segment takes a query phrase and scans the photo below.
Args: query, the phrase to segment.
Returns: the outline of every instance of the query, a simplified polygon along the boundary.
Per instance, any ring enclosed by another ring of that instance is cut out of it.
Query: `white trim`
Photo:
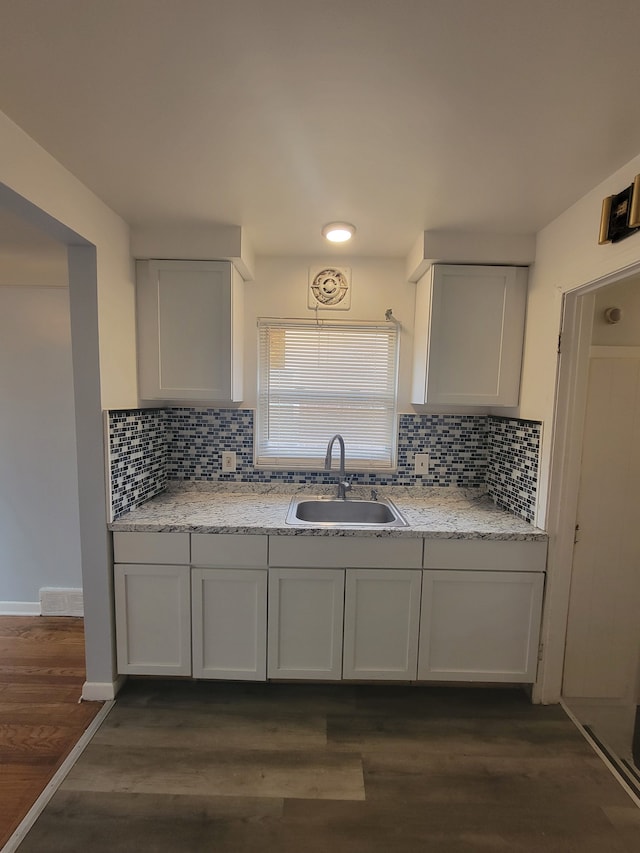
[[[112,708],[115,703],[111,700],[103,706],[76,743],[65,760],[56,772],[2,849],[0,853],[14,853],[64,780]]]
[[[111,462],[109,419],[109,410],[103,410],[103,439],[104,453],[105,475],[106,509],[107,523],[113,522],[112,495]]]
[[[586,399],[586,387],[592,331],[592,314],[596,291],[605,286],[627,279],[640,271],[640,261],[565,292],[563,300],[562,352],[558,365],[546,513],[543,523],[549,534],[549,547],[547,581],[541,640],[544,645],[544,655],[539,667],[538,678],[532,693],[533,702],[558,703],[561,697],[564,660],[578,494],[580,478],[582,440]],[[538,524],[542,514],[539,506]]]
[[[558,367],[547,517],[549,540],[546,589],[541,638],[545,652],[539,667],[537,680],[532,695],[533,702],[554,703],[559,701],[561,693],[576,517],[588,370],[588,356],[591,340],[595,296],[589,295],[579,298],[573,294],[564,296],[562,336],[562,353]]]
[[[81,697],[83,701],[108,701],[113,700],[126,681],[126,676],[119,675],[114,682],[84,682]]]
[[[560,704],[567,715],[574,724],[591,747],[605,765],[610,772],[632,800],[636,806],[640,807],[640,800],[628,785],[621,775],[606,755],[589,736],[585,729],[578,719],[567,706],[562,699]],[[611,753],[616,753],[612,749]]]
[[[590,358],[617,358],[640,359],[640,347],[636,346],[591,346],[589,354]]]
[[[41,616],[41,609],[40,602],[0,601],[0,615],[14,615],[37,616]]]

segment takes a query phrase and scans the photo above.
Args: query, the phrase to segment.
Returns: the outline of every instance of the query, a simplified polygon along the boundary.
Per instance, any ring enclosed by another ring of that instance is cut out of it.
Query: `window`
[[[341,433],[346,443],[347,467],[355,469],[393,469],[396,463],[396,419],[398,340],[397,326],[391,323],[383,324],[261,319],[258,323],[259,332],[256,464],[266,467],[295,468],[322,468],[328,442],[335,433]]]

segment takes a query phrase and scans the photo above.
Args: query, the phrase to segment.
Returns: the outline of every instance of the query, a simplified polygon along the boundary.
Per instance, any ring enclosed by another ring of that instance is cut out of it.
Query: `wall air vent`
[[[308,308],[313,309],[326,309],[349,310],[351,301],[351,268],[328,267],[311,267],[309,273]]]

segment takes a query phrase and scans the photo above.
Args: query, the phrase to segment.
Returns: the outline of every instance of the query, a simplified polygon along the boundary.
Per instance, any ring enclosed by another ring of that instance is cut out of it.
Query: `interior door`
[[[634,703],[640,650],[640,358],[592,357],[590,363],[577,522],[579,526],[574,553],[565,661],[563,694],[567,697],[585,697]]]

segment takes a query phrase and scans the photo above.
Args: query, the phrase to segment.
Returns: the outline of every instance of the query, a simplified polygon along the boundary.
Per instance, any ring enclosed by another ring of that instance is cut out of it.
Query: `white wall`
[[[135,342],[135,289],[134,268],[129,249],[129,229],[126,223],[6,116],[0,112],[0,196],[3,205],[40,226],[48,234],[69,246],[69,281],[74,379],[84,607],[87,682],[83,694],[93,698],[111,698],[115,688],[115,632],[113,618],[113,584],[109,535],[106,529],[106,506],[101,409],[137,406]]]
[[[101,399],[103,408],[124,408],[137,406],[137,391],[135,341],[135,282],[133,262],[130,255],[128,225],[4,114],[0,112],[0,181],[45,212],[95,245],[97,249],[97,264],[100,354]]]
[[[587,324],[591,340],[590,312],[594,297],[570,300],[567,336],[571,344],[563,349],[562,426],[558,436],[562,452],[558,454],[554,482],[550,482],[558,356],[557,347],[564,294],[574,291],[582,293],[591,286],[610,283],[637,273],[640,267],[640,234],[635,234],[616,244],[597,245],[602,199],[629,186],[640,171],[640,155],[591,191],[538,234],[535,263],[530,273],[520,412],[521,417],[543,420],[537,523],[548,528],[550,536],[542,635],[544,654],[533,696],[536,701],[557,702],[561,695],[567,619],[571,579],[579,455],[576,423],[567,417],[567,406],[580,408],[582,373],[578,366],[583,354],[579,357],[573,350],[581,340],[577,330]],[[571,433],[564,433],[569,423]],[[549,505],[550,487],[553,491]]]
[[[640,171],[640,155],[604,181],[541,231],[537,236],[536,260],[530,271],[520,411],[520,417],[544,421],[541,454],[541,469],[538,494],[538,524],[544,526],[546,519],[545,509],[548,493],[557,363],[557,339],[560,326],[563,294],[582,285],[620,275],[640,263],[640,232],[616,244],[598,245],[598,238],[602,198],[625,189]]]
[[[595,306],[593,324],[592,344],[598,346],[616,346],[623,347],[640,346],[640,276],[633,276],[621,282],[604,287],[595,293]],[[607,322],[604,312],[609,307],[621,308],[622,317],[619,323],[613,324]]]
[[[253,408],[256,404],[257,350],[257,332],[256,323],[258,317],[312,318],[317,314],[307,307],[309,268],[321,265],[351,268],[352,278],[351,306],[349,310],[318,310],[318,316],[328,320],[384,321],[386,309],[392,308],[394,317],[401,323],[400,350],[399,411],[413,411],[409,404],[415,296],[415,285],[406,281],[405,264],[403,260],[360,258],[342,255],[338,257],[310,258],[257,257],[255,265],[255,281],[245,282],[245,319],[244,408]]]
[[[82,587],[71,345],[68,288],[0,285],[0,602],[38,602],[40,587]]]

